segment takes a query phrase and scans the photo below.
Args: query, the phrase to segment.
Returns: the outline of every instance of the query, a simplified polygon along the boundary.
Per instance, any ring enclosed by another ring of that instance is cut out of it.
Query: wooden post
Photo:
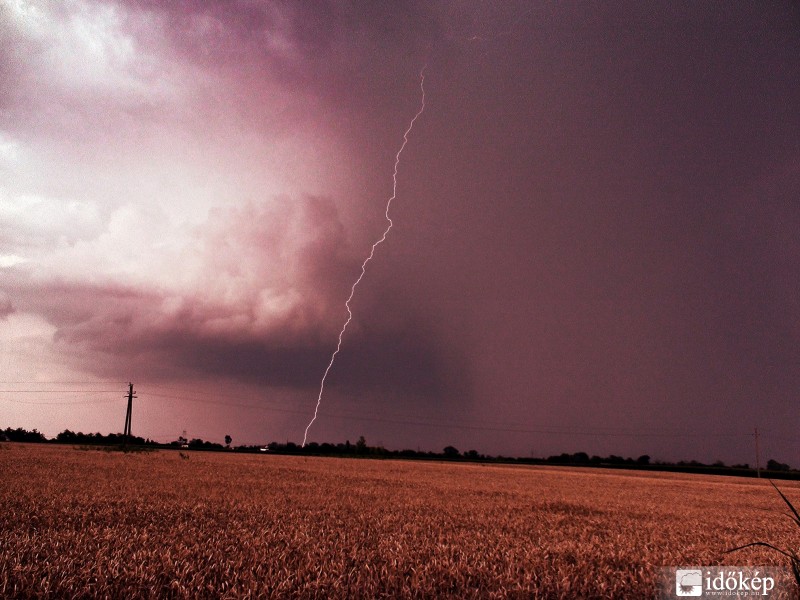
[[[129,382],[129,388],[127,396],[128,399],[124,431],[123,436],[123,446],[127,444],[131,435],[132,406],[132,401],[136,396],[134,395],[133,384]]]

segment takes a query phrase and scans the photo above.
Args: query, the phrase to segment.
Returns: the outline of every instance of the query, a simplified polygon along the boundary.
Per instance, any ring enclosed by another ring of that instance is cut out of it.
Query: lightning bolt
[[[317,418],[323,394],[326,379],[333,366],[335,359],[341,348],[344,334],[353,317],[350,304],[353,299],[356,288],[362,280],[365,274],[367,265],[373,258],[377,247],[384,242],[393,225],[393,221],[389,216],[390,207],[397,194],[397,182],[398,170],[401,156],[408,142],[408,138],[417,119],[423,114],[425,107],[425,90],[424,86],[426,65],[421,70],[419,75],[420,79],[421,104],[419,109],[410,122],[403,136],[403,141],[395,157],[393,176],[392,194],[388,199],[385,211],[385,217],[388,224],[382,235],[372,246],[369,254],[362,264],[360,274],[351,287],[350,295],[345,303],[348,315],[339,333],[337,346],[323,375],[313,417],[305,429],[302,447],[306,445],[309,430]]]

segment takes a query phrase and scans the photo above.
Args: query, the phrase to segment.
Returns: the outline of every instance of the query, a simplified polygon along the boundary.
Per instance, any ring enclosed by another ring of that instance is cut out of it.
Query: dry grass
[[[192,452],[188,461],[175,452],[124,454],[35,445],[6,444],[0,455],[0,598],[285,598],[421,598],[444,597],[639,598],[654,597],[659,566],[731,564],[724,550],[759,539],[796,549],[797,536],[790,520],[781,516],[782,502],[766,481],[700,476],[543,467],[538,468],[312,458]],[[735,564],[782,564],[780,555],[756,548],[739,552]],[[800,505],[800,486],[793,482],[780,485],[788,498]]]

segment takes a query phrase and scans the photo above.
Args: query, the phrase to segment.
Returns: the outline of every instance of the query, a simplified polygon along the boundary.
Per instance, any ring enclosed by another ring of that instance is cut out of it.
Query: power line
[[[322,411],[324,415],[335,418],[371,421],[424,426],[442,426],[472,430],[499,431],[531,433],[594,435],[617,437],[690,437],[701,436],[732,437],[751,436],[751,433],[674,432],[659,430],[638,428],[635,432],[616,427],[596,427],[590,430],[579,430],[561,427],[556,427],[545,429],[522,429],[496,421],[481,421],[482,425],[476,425],[474,421],[450,418],[434,420],[419,421],[410,416],[394,414],[379,416],[366,415],[362,412],[355,413],[349,412],[334,412]],[[179,395],[148,392],[147,396],[234,407],[306,415],[306,411],[263,403],[249,404],[216,400]],[[115,390],[0,390],[0,393],[98,393],[119,392]],[[250,397],[215,391],[214,395],[219,397],[244,400],[250,400]],[[182,388],[160,384],[155,384],[155,389],[181,390]],[[79,401],[63,403],[66,404],[78,403]],[[26,402],[13,400],[22,403]]]
[[[562,435],[572,435],[606,437],[686,437],[707,436],[711,435],[719,437],[740,437],[752,435],[747,433],[724,433],[712,434],[705,432],[694,433],[690,432],[654,432],[650,433],[636,432],[617,432],[582,430],[564,428],[534,429],[506,427],[490,427],[475,425],[461,425],[443,422],[398,420],[361,416],[341,416],[329,413],[323,413],[330,417],[383,422],[430,427],[442,427],[467,430],[484,431]]]
[[[69,406],[85,404],[97,404],[118,402],[118,399],[97,399],[85,400],[63,401],[28,401],[9,398],[3,398],[2,400],[20,404],[37,405],[58,405]]]
[[[107,398],[75,399],[59,401],[45,400],[22,400],[11,397],[2,397],[0,400],[12,402],[20,404],[39,405],[58,405],[69,406],[85,404],[98,404],[116,402],[116,398]],[[59,394],[80,394],[89,396],[94,395],[112,393],[116,393],[121,390],[115,389],[99,390],[95,389],[89,390],[42,390],[22,389],[20,390],[0,390],[0,394],[50,394],[54,393]],[[33,382],[23,382],[26,383],[35,383]]]
[[[0,381],[0,385],[12,384],[51,385],[55,384],[66,385],[101,385],[118,384],[123,385],[127,382],[117,381],[71,381],[48,381],[29,380],[25,381]]]
[[[203,389],[205,394],[212,394],[213,396],[240,400],[254,400],[253,396],[246,396],[217,391],[215,389],[210,393],[205,385]],[[182,387],[170,386],[159,384],[149,386],[149,388],[172,390],[181,392],[186,389]],[[182,399],[188,399],[186,396],[170,396],[164,395],[164,397],[172,397]],[[154,393],[148,393],[153,396],[158,395]]]
[[[308,411],[303,411],[295,409],[281,408],[268,405],[258,405],[237,403],[216,401],[208,399],[192,397],[171,395],[146,392],[143,398],[148,396],[188,401],[201,403],[243,408],[281,412],[306,415]]]
[[[260,401],[260,404],[248,404],[225,402],[207,398],[200,398],[150,392],[146,395],[159,397],[226,406],[300,414],[307,414],[303,411]],[[356,412],[346,410],[333,413],[323,410],[321,414],[328,416],[404,424],[412,423],[416,416],[394,413],[383,413],[379,416],[365,415],[363,409],[358,408]],[[463,423],[467,425],[475,425],[475,420],[453,418],[448,415],[439,414],[438,419],[427,419],[423,424],[445,424],[451,427],[453,423]],[[218,397],[249,401],[255,399],[251,397],[214,391],[211,395]],[[513,426],[506,422],[480,419],[483,429],[487,425],[494,425],[505,430]],[[648,431],[653,431],[657,433],[674,433],[680,437],[684,432],[665,432],[661,429],[637,427],[636,431],[640,433]],[[591,431],[619,431],[625,434],[625,428],[617,427],[599,427],[593,427]],[[742,433],[718,434],[709,434],[705,432],[690,433],[690,435],[702,436],[709,435],[727,435],[731,436],[750,435]],[[154,388],[182,391],[183,388],[158,384]]]
[[[525,433],[555,435],[572,435],[606,437],[641,437],[645,438],[658,437],[740,437],[752,435],[748,433],[673,432],[652,432],[648,433],[639,431],[634,432],[616,431],[583,430],[558,427],[543,429],[533,429],[512,427],[491,427],[480,425],[459,424],[447,421],[426,421],[357,415],[339,414],[326,411],[319,413],[332,418],[380,422],[428,427],[441,427],[474,431],[488,431],[514,433]],[[303,411],[259,405],[223,402],[202,398],[152,393],[145,394],[150,396],[235,407],[298,414],[307,414]]]
[[[333,419],[376,422],[423,427],[433,427],[471,431],[591,437],[630,438],[671,438],[718,437],[739,438],[752,436],[753,432],[704,432],[670,431],[637,428],[633,430],[617,427],[575,428],[558,426],[538,428],[519,427],[501,422],[482,421],[478,423],[467,419],[432,419],[422,420],[408,415],[394,414],[376,416],[348,411],[334,412],[324,410],[320,413]],[[173,394],[145,392],[141,399],[145,401],[148,397],[161,398],[247,409],[290,414],[305,415],[307,411],[262,402],[258,404],[235,402]],[[60,401],[38,400],[24,400],[5,397],[0,399],[20,404],[69,406],[85,404],[101,404],[119,402],[118,398],[97,398]],[[83,394],[90,395],[119,392],[119,389],[43,390],[24,389],[20,390],[0,390],[1,394],[30,393],[42,393]],[[214,392],[215,396],[232,399],[249,400],[254,398],[221,392]],[[180,390],[178,387],[156,384],[155,389]],[[769,436],[784,441],[797,441],[797,438],[782,436]],[[44,383],[27,381],[22,383],[40,385]],[[85,385],[91,382],[74,382]],[[69,382],[57,382],[65,385]],[[15,382],[0,382],[6,384]]]
[[[0,393],[83,393],[88,394],[97,393],[101,393],[118,392],[118,389],[114,389],[112,390],[0,390]]]

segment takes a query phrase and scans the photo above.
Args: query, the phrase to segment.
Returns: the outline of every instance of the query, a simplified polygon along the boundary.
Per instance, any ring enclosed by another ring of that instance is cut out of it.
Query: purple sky
[[[382,234],[395,154],[420,101],[419,69],[426,64],[426,107],[401,158],[391,234],[375,255],[352,303],[354,313],[308,441],[353,441],[363,434],[371,444],[439,450],[444,446],[520,455],[576,452],[755,463],[752,428],[761,429],[763,456],[799,466],[800,338],[800,8],[791,3],[545,3],[473,2],[335,3],[96,1],[0,0],[0,407],[0,426],[36,427],[50,435],[66,428],[105,432],[123,429],[125,380],[136,383],[133,433],[166,441],[182,434],[233,443],[300,442],[316,401],[319,383],[346,315],[344,302],[372,243]]]

